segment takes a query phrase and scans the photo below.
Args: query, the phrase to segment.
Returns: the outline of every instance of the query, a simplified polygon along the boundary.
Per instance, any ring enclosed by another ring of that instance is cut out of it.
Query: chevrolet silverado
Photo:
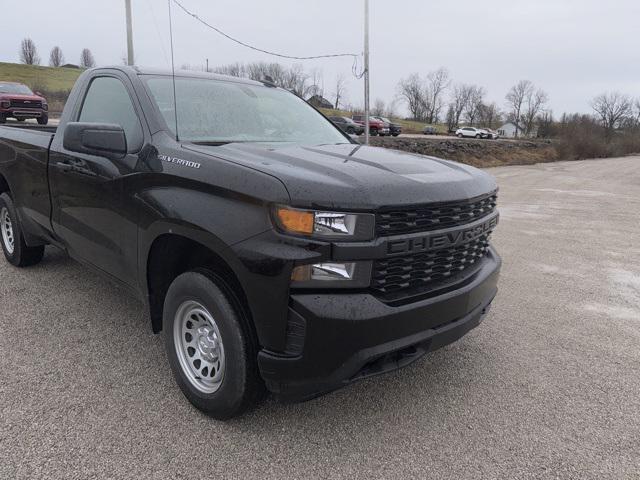
[[[72,90],[58,127],[0,126],[0,226],[4,256],[15,268],[38,264],[48,244],[64,250],[75,259],[131,291],[145,303],[152,331],[163,334],[168,360],[178,386],[193,405],[217,419],[230,418],[259,403],[268,391],[285,401],[308,400],[358,380],[402,367],[429,352],[455,341],[482,322],[496,293],[501,260],[489,240],[498,222],[496,182],[488,173],[454,162],[358,144],[300,98],[270,83],[192,72],[167,73],[129,66],[85,70]]]

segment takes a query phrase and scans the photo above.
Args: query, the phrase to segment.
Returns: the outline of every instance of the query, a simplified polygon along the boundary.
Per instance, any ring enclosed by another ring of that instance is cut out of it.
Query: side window
[[[126,135],[128,148],[130,153],[138,150],[142,147],[143,139],[143,133],[141,125],[128,93],[121,81],[112,77],[97,77],[91,83],[84,100],[78,121],[92,123],[107,123],[121,125]]]

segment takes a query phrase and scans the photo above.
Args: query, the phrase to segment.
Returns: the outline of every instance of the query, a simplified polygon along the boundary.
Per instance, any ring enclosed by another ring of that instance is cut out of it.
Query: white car
[[[471,137],[480,139],[486,136],[486,132],[484,130],[472,127],[464,127],[459,129],[455,132],[456,136],[460,138],[465,137]]]
[[[498,132],[488,128],[485,128],[484,130],[483,128],[484,134],[483,138],[494,139],[499,139],[500,137],[498,133]]]

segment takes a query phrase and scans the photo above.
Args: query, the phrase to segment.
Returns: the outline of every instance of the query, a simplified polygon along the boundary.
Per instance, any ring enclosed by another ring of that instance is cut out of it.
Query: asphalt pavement
[[[271,400],[252,413],[224,424],[210,419],[193,408],[174,385],[159,337],[152,334],[142,306],[120,289],[109,284],[51,248],[41,265],[21,271],[0,260],[0,479],[117,478],[195,479],[206,478],[345,478],[524,479],[529,478],[640,479],[640,157],[628,158],[507,167],[490,170],[499,180],[501,221],[493,240],[504,259],[500,292],[486,321],[457,343],[431,354],[399,372],[364,381],[332,394],[303,404],[283,405]]]

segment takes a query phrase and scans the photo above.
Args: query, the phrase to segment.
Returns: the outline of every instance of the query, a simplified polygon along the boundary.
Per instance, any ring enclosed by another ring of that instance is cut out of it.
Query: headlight
[[[287,207],[275,207],[273,216],[276,224],[284,232],[321,239],[336,240],[357,240],[361,241],[373,239],[374,234],[375,216],[371,214],[349,213],[318,211],[304,210]]]
[[[48,104],[46,103],[42,103],[42,108],[44,111],[48,111]]]
[[[1,109],[2,108],[9,108],[11,104],[10,101],[4,100],[0,102]]]
[[[369,287],[370,281],[372,264],[369,260],[364,262],[347,262],[343,263],[329,262],[298,266],[293,269],[291,277],[291,286],[295,288],[364,288]]]

